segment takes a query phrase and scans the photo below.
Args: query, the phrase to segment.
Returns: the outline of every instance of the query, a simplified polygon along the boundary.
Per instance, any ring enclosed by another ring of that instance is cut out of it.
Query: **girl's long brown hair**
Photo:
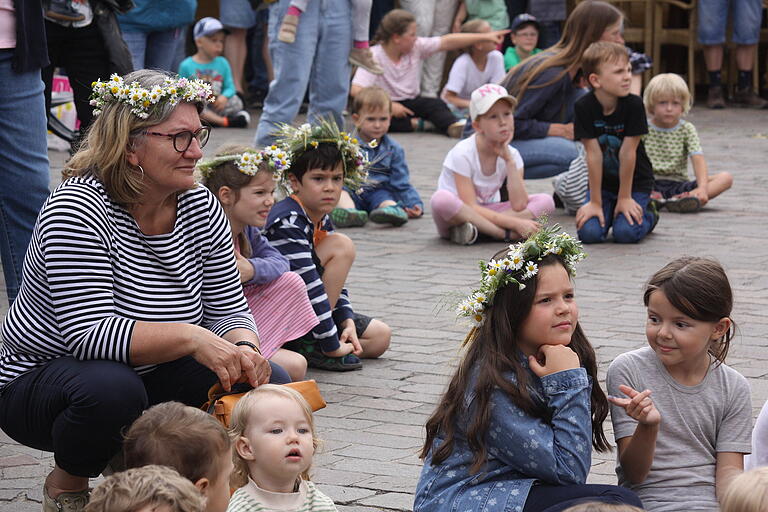
[[[530,57],[517,66],[513,67],[501,82],[508,91],[519,100],[529,88],[543,88],[559,81],[566,73],[578,71],[583,51],[594,42],[599,41],[606,29],[623,19],[623,14],[619,9],[612,5],[602,1],[585,0],[579,3],[571,13],[566,21],[561,38],[553,47],[546,51]],[[531,85],[532,80],[551,67],[564,67],[563,71],[547,83]]]
[[[513,403],[528,415],[550,421],[552,416],[545,404],[532,398],[529,392],[530,383],[529,372],[519,361],[517,346],[523,324],[531,309],[536,291],[536,275],[526,282],[526,287],[521,291],[515,286],[506,286],[498,290],[484,322],[469,345],[466,353],[435,411],[426,423],[426,440],[419,457],[424,458],[431,452],[432,464],[439,464],[449,457],[453,450],[459,419],[468,414],[464,398],[468,391],[470,377],[473,371],[478,371],[475,386],[476,413],[470,419],[465,433],[468,444],[474,455],[470,472],[474,474],[481,470],[487,459],[487,451],[484,440],[489,427],[491,415],[490,402],[493,391],[498,388],[509,396]],[[592,380],[591,400],[593,445],[599,452],[611,449],[603,431],[602,425],[608,413],[608,400],[598,383],[596,355],[578,323],[569,346],[579,357],[581,363]],[[549,265],[566,265],[560,256],[548,255],[539,262],[539,268]],[[504,377],[505,372],[513,372],[516,382],[511,381]],[[444,439],[439,446],[431,446],[439,434]]]

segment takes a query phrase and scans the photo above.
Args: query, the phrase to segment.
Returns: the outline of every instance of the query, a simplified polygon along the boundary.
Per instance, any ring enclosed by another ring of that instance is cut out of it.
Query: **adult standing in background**
[[[237,93],[243,97],[243,81],[246,58],[248,54],[247,39],[247,31],[256,25],[257,17],[254,8],[249,0],[220,0],[220,20],[229,32],[225,39],[224,56],[230,63]]]
[[[261,147],[273,143],[272,133],[278,123],[291,123],[297,115],[306,91],[309,87],[309,104],[308,118],[312,120],[332,114],[339,126],[343,126],[342,110],[346,107],[349,90],[350,65],[347,58],[352,45],[351,9],[349,0],[335,0],[311,1],[302,17],[300,26],[293,43],[280,42],[276,37],[291,0],[280,0],[270,6],[270,15],[268,27],[270,52],[274,70],[274,79],[270,85],[256,134],[255,145]]]
[[[133,0],[136,6],[126,13],[118,16],[124,39],[131,53],[133,62],[133,69],[158,69],[175,73],[178,70],[173,67],[178,47],[184,44],[185,27],[194,22],[197,5],[197,0]]]
[[[449,33],[458,7],[458,0],[400,0],[400,7],[412,13],[416,19],[418,37],[442,36]],[[421,96],[434,98],[438,95],[443,76],[445,61],[445,52],[437,52],[424,61],[422,70],[421,87]]]
[[[18,293],[22,276],[22,266],[38,213],[48,195],[49,169],[47,154],[46,122],[44,89],[40,69],[48,65],[47,49],[42,11],[39,3],[19,0],[0,0],[0,110],[0,173],[3,183],[0,187],[0,253],[9,303],[13,303]]]

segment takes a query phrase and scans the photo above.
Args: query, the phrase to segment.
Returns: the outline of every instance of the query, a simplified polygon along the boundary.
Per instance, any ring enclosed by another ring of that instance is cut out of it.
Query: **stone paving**
[[[452,371],[466,327],[456,322],[449,304],[453,292],[469,290],[477,281],[477,260],[489,257],[503,246],[491,243],[459,248],[437,238],[427,202],[435,186],[443,157],[456,141],[434,134],[399,134],[394,137],[405,146],[413,181],[427,203],[427,215],[400,228],[370,226],[346,231],[357,244],[357,260],[351,272],[348,285],[355,310],[376,316],[393,326],[392,349],[378,361],[366,361],[362,371],[343,374],[310,370],[330,405],[316,414],[324,449],[315,459],[314,479],[338,504],[342,512],[385,510],[411,511],[413,493],[420,469],[417,453],[423,441],[423,427]],[[750,379],[755,415],[768,396],[768,232],[766,228],[768,180],[765,173],[768,154],[768,115],[764,112],[738,110],[712,111],[694,109],[689,119],[697,125],[711,172],[730,171],[735,175],[735,187],[698,215],[664,214],[655,232],[639,245],[606,244],[588,247],[589,257],[580,267],[577,288],[582,325],[597,350],[602,378],[609,362],[617,355],[645,344],[642,287],[649,275],[673,257],[686,254],[716,257],[725,265],[737,298],[733,315],[740,329],[727,362]],[[53,463],[51,454],[20,446],[0,432],[0,512],[40,511],[42,482]],[[613,453],[594,455],[590,483],[615,483]],[[209,153],[224,142],[249,143],[254,130],[216,130],[205,153]],[[573,219],[559,211],[551,219],[575,234]],[[52,184],[57,182],[64,155],[52,152]],[[549,180],[527,182],[529,192],[550,192]],[[7,312],[7,303],[0,301],[0,314]]]

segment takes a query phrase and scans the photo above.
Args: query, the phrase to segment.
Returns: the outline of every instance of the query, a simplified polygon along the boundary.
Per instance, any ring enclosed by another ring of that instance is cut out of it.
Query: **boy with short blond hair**
[[[126,433],[123,448],[126,467],[133,468],[151,465],[162,465],[171,467],[193,483],[206,500],[205,512],[225,512],[229,499],[229,479],[233,469],[231,442],[226,430],[216,419],[201,410],[175,402],[164,402],[147,409],[132,425]]]
[[[387,92],[380,87],[372,86],[361,89],[352,102],[352,119],[361,142],[360,147],[367,155],[372,165],[369,171],[369,181],[359,192],[345,188],[336,209],[331,213],[331,217],[337,227],[348,227],[365,224],[358,219],[368,217],[372,222],[397,226],[403,225],[410,218],[420,217],[423,213],[423,203],[418,193],[409,181],[409,171],[402,146],[387,135],[391,119],[391,100]]]
[[[92,491],[89,502],[84,512],[205,512],[205,500],[194,485],[169,466],[149,465],[143,467],[130,469],[109,476]]]
[[[631,67],[625,46],[610,42],[597,42],[589,45],[582,58],[582,72],[593,90],[575,103],[574,135],[584,144],[589,178],[589,191],[586,202],[576,213],[576,223],[579,238],[585,243],[600,243],[606,241],[608,231],[613,228],[614,241],[620,243],[637,243],[652,231],[658,220],[658,214],[649,204],[653,183],[653,171],[641,138],[648,130],[642,99],[630,93],[631,81]]]

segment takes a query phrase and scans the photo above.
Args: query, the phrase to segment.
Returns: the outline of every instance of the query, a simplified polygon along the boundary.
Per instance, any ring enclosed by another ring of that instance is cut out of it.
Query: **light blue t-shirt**
[[[192,57],[188,57],[182,61],[179,67],[179,76],[192,79],[200,79],[210,84],[215,95],[223,95],[228,98],[234,96],[236,92],[231,68],[226,58],[219,56],[212,60],[211,62],[202,64],[195,61]]]

